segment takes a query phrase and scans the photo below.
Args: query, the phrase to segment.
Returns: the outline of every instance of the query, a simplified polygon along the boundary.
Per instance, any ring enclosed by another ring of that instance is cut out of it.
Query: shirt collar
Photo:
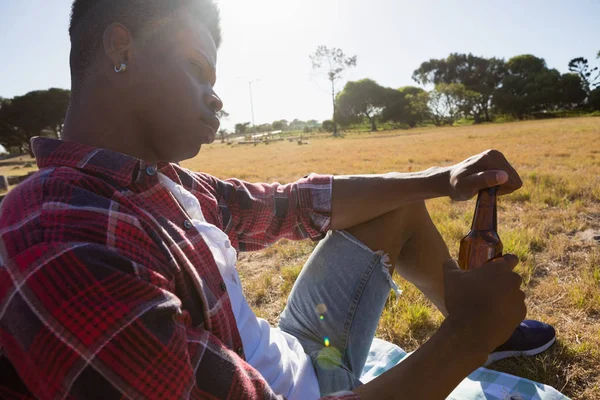
[[[81,170],[95,175],[104,177],[116,182],[123,186],[127,186],[135,182],[139,182],[145,176],[144,171],[149,167],[158,167],[142,160],[117,152],[73,142],[43,137],[35,137],[30,141],[39,169],[54,166],[65,166]],[[162,167],[169,163],[159,163],[158,168]]]

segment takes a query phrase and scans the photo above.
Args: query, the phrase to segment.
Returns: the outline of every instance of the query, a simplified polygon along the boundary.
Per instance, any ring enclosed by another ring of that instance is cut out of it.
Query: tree
[[[452,125],[458,118],[464,105],[462,102],[463,97],[462,93],[465,92],[464,85],[456,84],[438,84],[433,91],[429,92],[429,105],[433,122],[436,126],[440,126],[446,123]]]
[[[286,120],[280,120],[278,121],[274,121],[272,124],[273,129],[275,130],[279,130],[283,131],[287,129],[288,127],[288,121]]]
[[[444,94],[440,91],[433,89],[429,94],[429,101],[428,105],[430,110],[432,122],[437,126],[441,126],[445,123],[448,112],[448,103],[446,98]]]
[[[333,132],[334,128],[334,122],[331,120],[326,120],[322,122],[322,129],[327,132]]]
[[[451,53],[446,59],[432,59],[421,64],[419,68],[413,72],[413,79],[422,85],[433,84],[463,84],[466,90],[479,95],[471,98],[476,102],[470,112],[476,123],[483,121],[491,121],[490,109],[493,96],[506,72],[505,64],[503,60],[495,58],[488,59],[468,54]]]
[[[70,98],[70,91],[53,88],[48,90],[35,91],[13,98],[10,103],[4,102],[0,113],[0,144],[6,147],[18,147],[23,150],[27,150],[33,156],[29,143],[33,136],[42,135],[60,137]]]
[[[387,89],[386,102],[385,106],[381,114],[381,121],[391,121],[406,124],[410,127],[414,127],[419,123],[428,118],[429,111],[427,103],[429,101],[427,92],[423,89],[412,86],[406,86],[397,90]]]
[[[289,127],[292,131],[296,131],[303,130],[303,129],[306,125],[306,122],[298,119],[295,119],[289,123]]]
[[[507,63],[507,75],[503,78],[501,86],[494,97],[494,105],[501,111],[522,119],[528,114],[556,109],[561,97],[559,86],[561,75],[556,69],[548,69],[544,60],[535,56],[526,54],[511,58]]]
[[[316,120],[313,119],[311,120],[306,121],[307,126],[312,129],[320,127],[320,123]]]
[[[341,93],[337,96],[337,104],[340,114],[352,116],[364,116],[369,120],[371,127],[371,131],[377,131],[376,118],[382,111],[386,103],[387,93],[386,89],[370,79],[363,79],[361,80],[348,82]]]
[[[579,75],[574,73],[567,73],[562,75],[561,75],[558,88],[559,94],[559,107],[567,109],[573,109],[578,107],[583,104],[588,96],[588,94],[584,88],[584,85]]]
[[[326,71],[328,80],[331,82],[331,91],[333,111],[333,116],[334,126],[333,135],[338,137],[336,119],[336,99],[335,82],[340,79],[344,71],[349,68],[356,66],[357,56],[347,57],[341,49],[337,48],[329,48],[325,46],[318,46],[317,50],[309,56],[314,70],[320,70],[324,69]]]
[[[245,134],[250,124],[250,122],[245,122],[247,123],[237,123],[234,128],[235,130],[235,134]]]
[[[271,132],[273,129],[271,124],[267,123],[256,126],[255,128],[257,132],[262,133]]]
[[[221,120],[221,119],[225,119],[229,118],[230,114],[224,110],[219,110],[221,111],[216,112],[216,116]]]
[[[453,116],[452,124],[460,116],[466,117],[467,115],[473,115],[476,123],[480,122],[479,116],[481,116],[483,112],[480,94],[467,88],[464,84],[456,83],[451,84],[442,84],[436,89],[443,92],[448,97],[452,104],[458,111]]]
[[[591,110],[595,110],[600,111],[600,87],[593,90],[588,97],[588,101],[587,105]]]
[[[573,72],[579,75],[581,82],[583,88],[588,95],[595,88],[600,86],[600,72],[598,72],[598,67],[594,67],[592,68],[589,64],[587,59],[582,57],[572,59],[569,63],[568,66],[569,71]]]
[[[223,120],[229,118],[230,114],[224,110],[219,110],[221,111],[216,112],[216,115],[219,120]],[[218,133],[221,140],[221,144],[225,142],[225,139],[228,133],[226,129],[220,129]]]
[[[0,144],[7,149],[12,148],[17,148],[21,153],[25,151],[26,139],[16,127],[12,125],[11,116],[13,111],[9,108],[13,102],[9,99],[0,98]]]
[[[224,143],[227,135],[228,135],[228,133],[227,129],[220,129],[218,133],[221,140],[221,143]]]

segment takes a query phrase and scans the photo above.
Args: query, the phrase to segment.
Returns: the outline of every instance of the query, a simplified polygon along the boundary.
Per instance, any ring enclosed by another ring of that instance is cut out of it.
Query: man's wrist
[[[450,183],[450,167],[432,167],[422,171],[411,173],[392,173],[386,174],[387,178],[397,179],[403,181],[414,181],[415,185],[413,184],[411,188],[415,194],[419,197],[419,200],[423,200],[440,197],[446,197],[450,195],[451,188]],[[407,186],[401,184],[397,189],[405,191]],[[399,198],[405,197],[406,193],[404,192],[402,196],[396,196]]]
[[[486,339],[482,337],[472,324],[467,323],[463,320],[450,316],[444,320],[439,332],[443,333],[449,348],[452,348],[459,352],[464,361],[468,364],[472,364],[475,368],[484,364],[489,354],[488,347],[486,343]]]
[[[427,170],[423,171],[430,177],[431,183],[438,197],[448,197],[451,191],[450,178],[450,167],[432,167]]]

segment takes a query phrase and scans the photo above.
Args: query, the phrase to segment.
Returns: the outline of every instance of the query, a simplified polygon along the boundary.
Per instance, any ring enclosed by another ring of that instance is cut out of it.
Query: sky
[[[282,119],[330,119],[332,111],[330,89],[324,74],[313,72],[309,56],[320,45],[342,48],[348,55],[358,55],[358,65],[346,73],[338,85],[340,91],[346,81],[370,77],[382,85],[395,88],[416,83],[411,80],[412,73],[422,62],[432,58],[442,58],[453,52],[472,53],[478,56],[508,58],[516,55],[529,53],[545,59],[549,67],[565,72],[570,59],[580,56],[593,60],[600,49],[600,0],[521,0],[517,1],[461,0],[446,1],[438,0],[220,0],[224,38],[219,54],[216,89],[230,117],[222,122],[224,127],[231,129],[235,123],[251,121],[249,81],[253,81],[254,114],[256,124]],[[0,0],[0,96],[8,98],[35,90],[53,87],[70,88],[68,24],[71,0]]]

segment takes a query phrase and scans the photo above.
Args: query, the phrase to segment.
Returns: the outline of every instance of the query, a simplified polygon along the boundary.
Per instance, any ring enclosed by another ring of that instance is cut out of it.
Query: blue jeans
[[[322,395],[344,390],[351,390],[362,384],[359,379],[367,357],[383,309],[391,289],[399,292],[389,273],[389,263],[387,255],[373,251],[357,239],[345,231],[330,231],[314,250],[297,279],[280,318],[279,328],[296,337],[312,360]]]

